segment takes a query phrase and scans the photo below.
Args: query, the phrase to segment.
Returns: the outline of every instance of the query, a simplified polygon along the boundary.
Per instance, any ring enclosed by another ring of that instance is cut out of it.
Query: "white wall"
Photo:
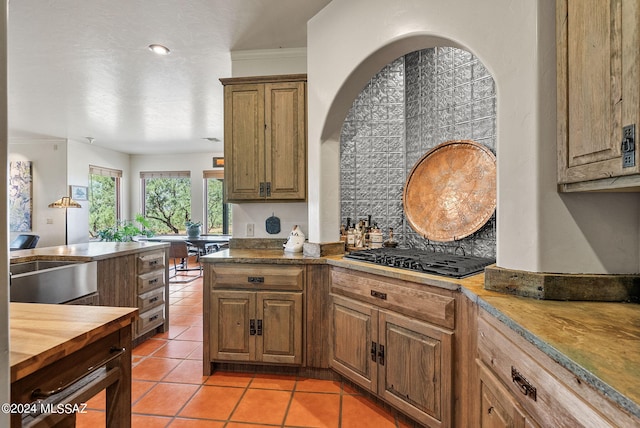
[[[129,188],[126,184],[129,180],[129,155],[80,142],[62,139],[38,140],[12,140],[9,145],[9,160],[32,160],[33,176],[33,209],[32,216],[33,228],[31,233],[40,235],[38,247],[65,245],[65,210],[47,206],[60,197],[69,195],[69,185],[88,186],[89,164],[123,170],[122,202],[123,214],[128,212]],[[87,242],[89,238],[88,231],[89,201],[78,201],[82,207],[67,209],[67,232],[69,244]],[[12,232],[10,240],[20,233]]]
[[[63,196],[68,195],[67,176],[67,142],[63,139],[35,140],[10,140],[9,145],[9,161],[31,161],[33,177],[32,210],[32,231],[27,233],[36,234],[40,236],[38,247],[58,245],[64,245],[65,237],[65,226],[64,209],[49,208],[48,205]],[[13,240],[20,232],[11,232],[9,239]]]
[[[10,403],[10,375],[9,352],[9,298],[8,294],[9,290],[8,277],[9,272],[8,263],[8,240],[5,238],[5,244],[0,250],[0,258],[2,262],[0,266],[0,276],[2,280],[2,286],[0,290],[0,403]],[[0,128],[0,160],[3,164],[8,165],[7,116],[7,46],[7,1],[3,0],[1,4],[0,19],[0,82]],[[8,192],[7,173],[0,179],[0,198],[4,201],[8,201]],[[3,202],[4,209],[0,214],[0,221],[3,225],[4,236],[8,237],[8,226],[7,203]],[[9,426],[9,413],[2,413],[0,417],[0,426]]]
[[[639,271],[640,260],[638,244],[640,203],[637,194],[559,195],[556,190],[555,39],[555,2],[551,0],[524,1],[490,0],[479,2],[472,0],[407,0],[400,2],[381,0],[334,0],[308,22],[309,135],[309,239],[314,242],[336,241],[338,237],[339,213],[339,131],[348,109],[358,92],[374,73],[392,60],[411,51],[436,46],[460,47],[475,54],[491,72],[497,84],[498,128],[498,149],[497,264],[502,267],[535,272],[598,273],[634,273]]]
[[[301,74],[306,73],[307,69],[306,58],[307,53],[306,48],[292,48],[290,49],[244,50],[231,52],[232,68],[232,77],[238,77],[287,74]]]
[[[247,237],[247,224],[254,224],[254,238],[272,238],[287,237],[295,225],[299,226],[305,234],[308,234],[308,214],[306,201],[295,203],[251,203],[233,204],[232,210],[233,232],[234,237],[242,238]],[[306,49],[277,49],[253,51],[235,51],[231,53],[232,63],[232,77],[290,74],[302,74],[307,72]],[[281,230],[279,234],[271,235],[266,232],[265,222],[272,214],[281,219]]]

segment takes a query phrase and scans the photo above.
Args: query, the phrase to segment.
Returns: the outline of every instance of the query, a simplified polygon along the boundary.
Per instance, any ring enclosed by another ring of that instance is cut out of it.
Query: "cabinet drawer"
[[[152,252],[141,253],[137,257],[137,273],[140,274],[159,269],[164,267],[165,251],[156,251]]]
[[[212,280],[212,285],[214,289],[232,289],[265,290],[302,291],[304,282],[304,267],[298,266],[283,266],[247,264],[214,264],[209,267]]]
[[[159,306],[141,314],[140,315],[137,321],[137,334],[138,336],[145,332],[161,325],[164,323],[164,306]]]
[[[598,412],[574,392],[578,388],[587,388],[577,378],[505,326],[496,325],[500,321],[483,312],[478,320],[478,353],[480,358],[510,392],[520,405],[542,426],[567,427],[583,426],[588,427],[611,427],[615,426],[602,416],[600,407]]]
[[[94,367],[102,366],[106,361],[115,356],[120,352],[119,348],[111,349],[121,343],[119,332],[114,332],[105,337],[87,345],[81,349],[63,357],[64,353],[60,353],[60,359],[16,381],[11,384],[11,397],[13,403],[34,403],[35,400],[32,395],[37,389],[42,392],[56,390],[62,386],[71,384],[76,379],[87,379],[89,371]],[[56,398],[57,394],[52,394],[47,403],[57,404]],[[70,386],[66,392],[73,390],[74,386]],[[60,396],[65,396],[65,391],[61,391]],[[82,380],[76,383],[81,384]],[[54,354],[54,358],[59,356]]]
[[[164,278],[165,270],[160,270],[151,272],[137,276],[137,293],[142,294],[155,289],[161,287],[165,285]]]
[[[164,288],[159,288],[137,296],[137,304],[140,313],[142,313],[157,306],[163,305],[165,301],[164,292]]]
[[[444,327],[451,329],[455,328],[455,297],[446,295],[436,293],[434,289],[428,286],[406,282],[355,271],[333,268],[331,275],[331,292],[337,294],[346,296],[384,308],[390,309],[403,314]]]

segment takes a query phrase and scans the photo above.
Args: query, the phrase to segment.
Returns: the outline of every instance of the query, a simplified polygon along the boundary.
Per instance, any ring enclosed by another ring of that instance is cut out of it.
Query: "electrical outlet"
[[[254,235],[254,224],[252,223],[248,223],[246,227],[246,236],[249,237],[253,237]]]

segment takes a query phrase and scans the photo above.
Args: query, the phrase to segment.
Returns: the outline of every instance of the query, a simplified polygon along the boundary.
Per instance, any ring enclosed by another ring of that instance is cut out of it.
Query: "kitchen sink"
[[[40,260],[30,262],[10,264],[10,301],[15,302],[46,303],[64,303],[97,292],[97,262],[44,261]]]

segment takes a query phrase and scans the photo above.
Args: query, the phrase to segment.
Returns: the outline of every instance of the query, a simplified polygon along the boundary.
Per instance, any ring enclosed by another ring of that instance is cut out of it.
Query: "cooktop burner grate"
[[[355,251],[347,254],[345,258],[387,266],[400,268],[423,273],[458,278],[463,278],[483,271],[486,266],[495,263],[495,259],[434,252],[426,250],[393,248],[381,248]]]

